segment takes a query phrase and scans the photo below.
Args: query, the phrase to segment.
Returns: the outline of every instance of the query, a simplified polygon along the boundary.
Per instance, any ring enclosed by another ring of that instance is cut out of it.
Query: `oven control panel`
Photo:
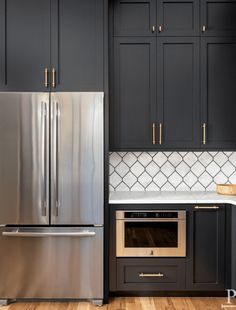
[[[152,218],[178,218],[178,212],[168,212],[162,211],[154,212],[142,212],[133,211],[135,212],[130,211],[132,212],[125,212],[124,217],[125,218],[137,218],[141,219]]]

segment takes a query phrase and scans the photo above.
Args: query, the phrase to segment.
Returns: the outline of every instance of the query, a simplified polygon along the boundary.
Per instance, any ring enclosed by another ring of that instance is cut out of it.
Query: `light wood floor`
[[[235,307],[227,308],[222,308],[222,304],[226,304],[226,298],[196,298],[198,297],[190,298],[169,298],[155,297],[157,298],[144,297],[140,298],[136,297],[128,297],[126,298],[119,298],[111,299],[109,305],[106,305],[101,308],[97,308],[93,306],[88,302],[72,303],[55,303],[51,302],[33,303],[16,303],[6,307],[2,307],[1,310],[92,310],[96,309],[107,310],[170,310],[205,310],[228,309],[236,309],[236,299],[232,301],[232,305],[235,305]]]

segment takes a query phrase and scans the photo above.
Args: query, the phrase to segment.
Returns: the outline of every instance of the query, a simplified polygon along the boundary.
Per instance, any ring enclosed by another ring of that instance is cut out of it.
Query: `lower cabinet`
[[[133,258],[121,258],[117,260],[117,284],[118,290],[127,291],[144,291],[167,290],[181,290],[185,288],[185,259],[179,258],[181,259],[171,259]]]

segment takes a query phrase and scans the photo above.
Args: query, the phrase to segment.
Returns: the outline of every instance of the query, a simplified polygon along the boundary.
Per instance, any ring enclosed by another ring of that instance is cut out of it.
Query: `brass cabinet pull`
[[[203,132],[203,136],[202,143],[204,146],[207,142],[207,124],[205,123],[203,123],[202,128]]]
[[[154,122],[152,125],[152,144],[155,145],[156,143],[156,126]]]
[[[56,71],[54,67],[52,70],[52,87],[55,88],[56,86]]]
[[[217,210],[221,208],[218,206],[195,206],[194,208],[195,210],[199,210],[203,209],[208,210],[208,209],[211,210]]]
[[[204,24],[202,27],[202,32],[206,32],[206,26]]]
[[[48,68],[45,68],[44,73],[44,85],[47,89],[49,87],[48,76],[49,71]]]
[[[163,31],[163,27],[160,25],[158,28],[159,33],[161,33]]]
[[[163,141],[163,125],[161,122],[159,125],[159,145],[162,145]]]
[[[139,273],[139,277],[143,278],[144,277],[164,277],[164,274],[162,273]]]
[[[152,32],[153,34],[156,30],[156,26],[154,24],[152,27]]]

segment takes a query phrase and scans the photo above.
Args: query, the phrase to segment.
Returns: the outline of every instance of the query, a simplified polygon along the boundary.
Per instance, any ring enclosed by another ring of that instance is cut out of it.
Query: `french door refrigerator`
[[[36,298],[51,299],[64,298],[77,299],[90,299],[95,303],[102,304],[103,294],[103,228],[104,190],[104,156],[103,93],[71,92],[73,93],[0,93],[0,253],[0,299],[2,303],[12,299]]]

